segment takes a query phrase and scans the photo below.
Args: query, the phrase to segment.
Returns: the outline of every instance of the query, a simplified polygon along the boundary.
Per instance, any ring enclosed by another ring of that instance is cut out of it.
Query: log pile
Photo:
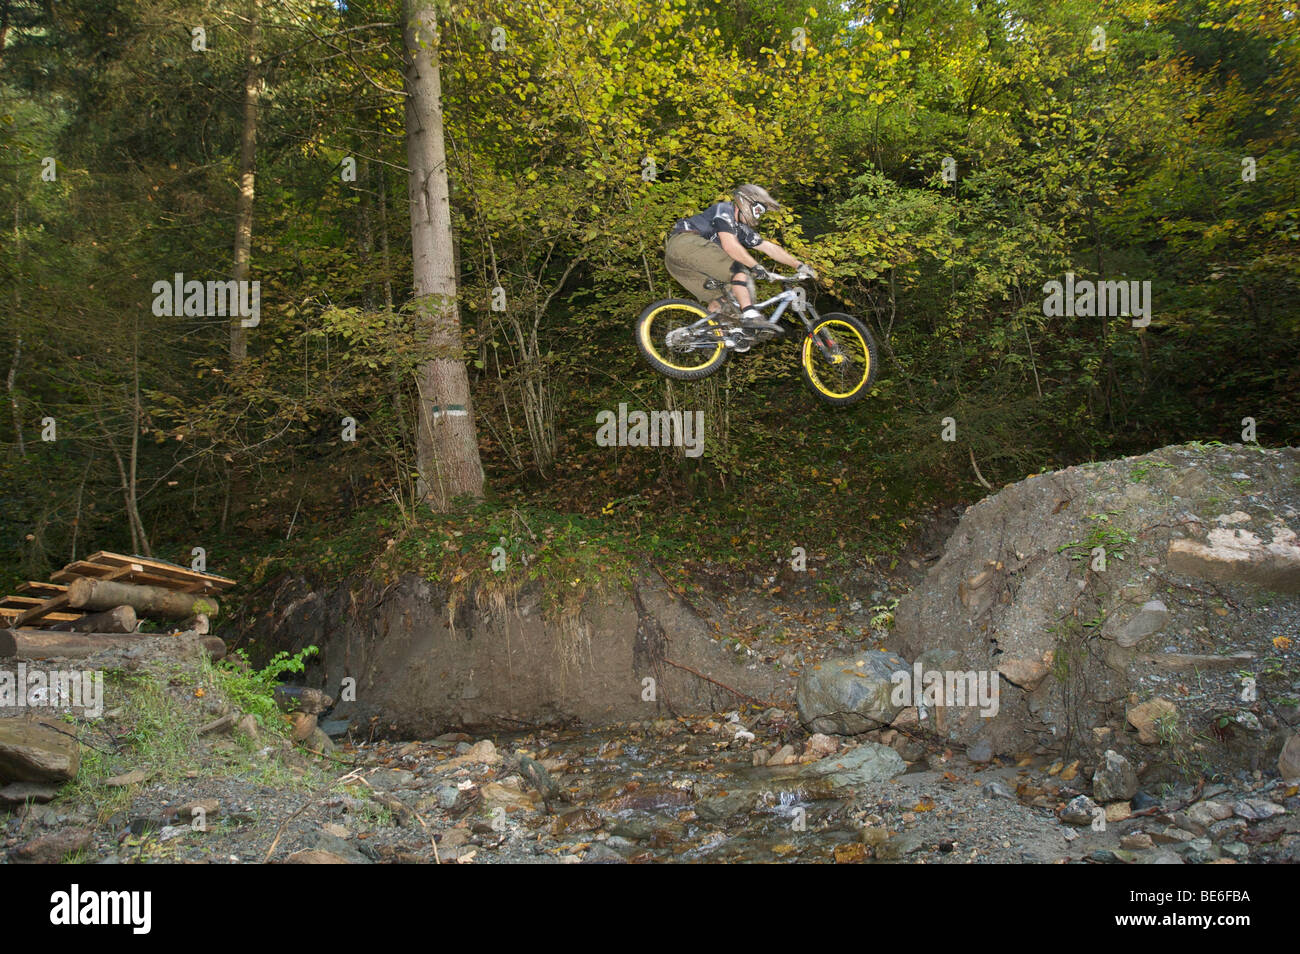
[[[146,634],[138,632],[146,618],[168,622],[172,632],[189,631],[205,637],[221,609],[215,595],[234,585],[234,580],[151,559],[100,551],[53,574],[49,582],[30,581],[20,586],[17,594],[0,599],[0,628],[0,653],[0,657],[19,656],[32,659],[80,656],[164,634]],[[215,636],[204,640],[214,657],[224,655],[224,643]]]

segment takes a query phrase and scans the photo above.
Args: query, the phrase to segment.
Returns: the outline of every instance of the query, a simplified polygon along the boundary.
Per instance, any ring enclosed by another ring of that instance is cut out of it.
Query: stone
[[[1169,610],[1161,600],[1152,600],[1145,603],[1136,615],[1116,631],[1114,638],[1118,645],[1127,648],[1135,646],[1143,640],[1162,631],[1169,621]]]
[[[310,738],[317,727],[317,715],[297,711],[289,713],[288,717],[291,727],[291,737],[294,742],[303,742]]]
[[[988,739],[981,739],[967,749],[966,756],[970,762],[978,764],[985,764],[991,761],[993,757],[993,752],[992,745]]]
[[[1132,832],[1132,833],[1122,836],[1120,840],[1120,847],[1127,850],[1144,850],[1152,847],[1153,843],[1152,837],[1144,832]]]
[[[1132,816],[1130,803],[1126,801],[1118,801],[1109,803],[1104,806],[1106,822],[1110,823],[1126,820]]]
[[[782,746],[769,756],[766,762],[767,766],[781,766],[793,764],[799,761],[792,745],[787,744]]]
[[[1138,730],[1138,742],[1148,745],[1157,743],[1161,740],[1160,725],[1172,725],[1178,716],[1178,710],[1175,704],[1165,699],[1158,697],[1127,710],[1127,721]]]
[[[813,774],[826,777],[832,788],[856,788],[883,782],[902,774],[906,771],[906,763],[894,749],[876,743],[866,742],[853,749],[826,758],[805,767],[804,774]]]
[[[1185,810],[1186,815],[1189,820],[1207,829],[1215,823],[1233,817],[1233,808],[1228,804],[1211,800],[1207,800],[1196,803]]]
[[[1233,810],[1236,816],[1251,821],[1262,821],[1279,814],[1285,814],[1286,810],[1281,806],[1263,798],[1245,798],[1234,803]]]
[[[148,767],[141,767],[128,772],[105,779],[104,784],[109,787],[127,787],[145,782],[155,774],[155,770]]]
[[[1283,780],[1288,782],[1300,780],[1300,733],[1291,733],[1282,747],[1278,760],[1278,771]]]
[[[80,750],[75,738],[21,718],[0,718],[0,782],[65,782],[75,777],[80,766]]]
[[[1048,651],[1041,659],[1012,657],[999,660],[996,670],[1011,683],[1028,691],[1034,691],[1050,672],[1054,659],[1054,652]]]
[[[1073,825],[1080,826],[1091,825],[1095,815],[1099,812],[1100,808],[1093,799],[1085,795],[1079,795],[1066,804],[1059,812],[1059,817],[1062,822]]]
[[[57,864],[68,856],[85,849],[90,845],[93,833],[90,828],[73,828],[37,837],[12,850],[9,856],[11,862],[29,864]]]
[[[1132,765],[1124,756],[1113,750],[1107,750],[1093,774],[1093,797],[1098,803],[1120,802],[1132,799],[1137,792],[1138,784],[1136,773]]]
[[[350,727],[350,720],[344,719],[337,719],[335,720],[318,720],[318,727],[331,739],[343,737],[347,735]]]
[[[827,735],[820,733],[814,733],[806,743],[804,757],[810,756],[814,759],[819,759],[836,753],[839,748],[839,742]]]
[[[1244,529],[1220,527],[1209,530],[1205,543],[1184,538],[1170,541],[1166,561],[1171,570],[1193,578],[1220,582],[1253,584],[1279,593],[1300,593],[1300,551],[1294,532],[1284,527],[1275,529],[1272,542],[1266,543],[1257,535]]]
[[[292,864],[309,864],[313,865],[324,864],[352,864],[353,862],[337,854],[322,850],[302,850],[292,854],[287,858],[285,863]]]
[[[19,805],[29,802],[36,803],[49,803],[57,794],[58,788],[54,784],[34,782],[14,782],[0,788],[0,803]]]
[[[911,670],[906,662],[895,654],[878,651],[869,651],[853,655],[826,659],[821,664],[804,670],[797,683],[796,698],[801,721],[814,733],[853,735],[884,727],[893,721],[903,706],[893,703],[894,683],[890,677],[899,672],[907,674],[910,685]]]

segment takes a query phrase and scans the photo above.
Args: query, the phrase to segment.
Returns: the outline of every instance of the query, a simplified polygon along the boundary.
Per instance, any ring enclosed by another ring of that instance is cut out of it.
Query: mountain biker
[[[751,254],[752,249],[784,265],[796,268],[798,277],[816,278],[816,272],[776,244],[761,237],[755,228],[762,214],[781,207],[764,188],[753,184],[743,184],[734,191],[732,201],[718,202],[698,214],[678,220],[670,230],[665,249],[665,265],[672,277],[706,306],[711,314],[722,307],[723,290],[706,288],[703,282],[710,278],[730,285],[741,310],[742,325],[746,327],[773,327],[753,305],[747,274],[762,281],[771,275]]]

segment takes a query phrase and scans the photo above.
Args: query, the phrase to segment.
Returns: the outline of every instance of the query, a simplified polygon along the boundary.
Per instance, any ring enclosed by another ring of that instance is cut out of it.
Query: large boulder
[[[1300,449],[1192,445],[1168,447],[1137,457],[1073,467],[1032,477],[1003,489],[967,509],[938,562],[896,608],[896,651],[912,660],[937,649],[953,652],[955,669],[997,672],[1003,680],[999,712],[990,720],[971,709],[951,712],[940,728],[957,743],[985,737],[1001,753],[1082,744],[1100,756],[1106,747],[1124,748],[1138,742],[1127,716],[1154,695],[1173,694],[1194,669],[1205,695],[1197,697],[1200,712],[1183,706],[1142,742],[1206,746],[1194,739],[1214,714],[1243,706],[1243,674],[1262,668],[1258,662],[1278,652],[1272,640],[1287,628],[1278,623],[1300,615],[1300,545]],[[1196,753],[1226,767],[1262,768],[1282,742],[1264,732]],[[1268,698],[1285,696],[1287,687],[1279,686]]]
[[[798,681],[795,695],[801,720],[812,732],[846,735],[858,734],[885,726],[892,722],[904,706],[893,702],[894,675],[903,672],[910,681],[911,673],[907,663],[899,655],[878,651],[868,651],[854,655],[828,659],[805,670]]]
[[[64,782],[75,777],[79,768],[80,756],[79,747],[75,738],[23,718],[0,718],[0,782]]]

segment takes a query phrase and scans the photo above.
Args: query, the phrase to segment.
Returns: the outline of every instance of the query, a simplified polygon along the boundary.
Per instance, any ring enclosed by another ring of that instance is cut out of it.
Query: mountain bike
[[[666,299],[651,304],[641,314],[635,324],[636,345],[649,365],[660,374],[679,380],[700,380],[719,371],[734,353],[744,353],[759,344],[776,339],[791,339],[799,333],[795,318],[803,324],[804,337],[799,344],[800,371],[806,385],[821,402],[834,406],[854,405],[869,393],[877,373],[877,348],[872,334],[860,319],[844,313],[819,314],[810,302],[798,276],[769,274],[769,280],[782,284],[782,292],[753,306],[764,313],[764,320],[742,321],[740,306],[726,283],[707,278],[705,288],[724,290],[720,308],[713,313],[697,302],[686,299]],[[775,307],[769,318],[766,310]],[[751,294],[755,285],[750,278]]]

